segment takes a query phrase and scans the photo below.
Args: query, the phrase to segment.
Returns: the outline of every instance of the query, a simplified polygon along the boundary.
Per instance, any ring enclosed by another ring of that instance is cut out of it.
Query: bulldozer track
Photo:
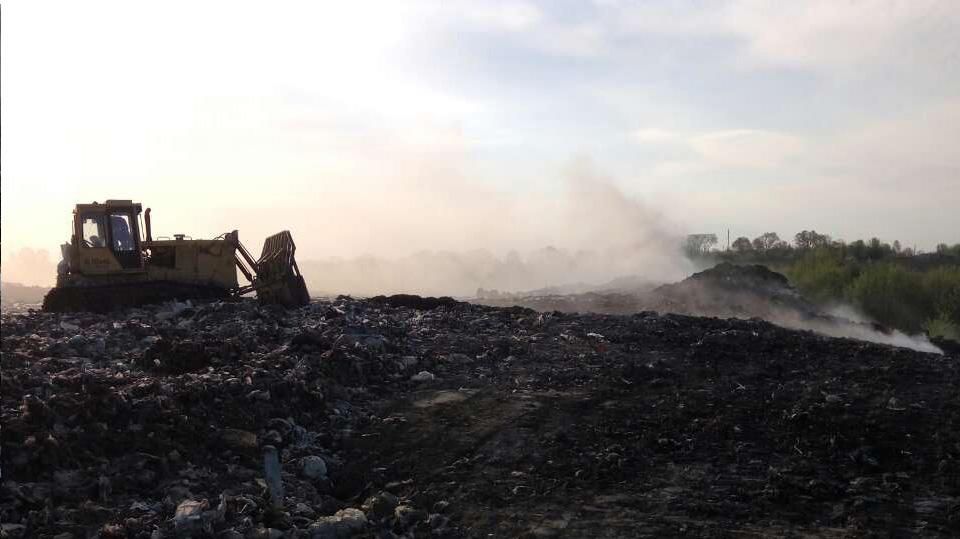
[[[162,281],[145,283],[141,282],[132,283],[54,288],[45,296],[42,307],[45,312],[69,312],[88,311],[101,313],[126,308],[175,300],[185,300],[190,299],[209,300],[222,299],[231,295],[229,290],[214,286],[187,284]]]

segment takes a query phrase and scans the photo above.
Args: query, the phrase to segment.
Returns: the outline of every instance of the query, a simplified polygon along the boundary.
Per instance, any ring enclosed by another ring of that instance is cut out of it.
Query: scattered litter
[[[742,532],[781,537],[801,528],[812,534],[957,536],[959,493],[960,410],[955,406],[960,366],[956,358],[785,329],[764,321],[693,317],[649,312],[626,316],[535,311],[521,307],[498,308],[412,296],[363,300],[343,296],[288,311],[260,307],[254,300],[177,303],[99,314],[3,313],[0,395],[3,427],[0,514],[4,537],[397,537],[525,536],[562,530],[572,536],[591,536],[617,522],[611,535],[675,536],[677,521],[689,526],[688,535],[725,536]]]
[[[428,371],[421,371],[416,374],[411,376],[410,380],[416,382],[422,382],[435,380],[435,375]]]
[[[309,479],[322,479],[327,477],[327,467],[323,458],[315,455],[311,455],[302,458],[301,463],[301,468],[303,476]]]

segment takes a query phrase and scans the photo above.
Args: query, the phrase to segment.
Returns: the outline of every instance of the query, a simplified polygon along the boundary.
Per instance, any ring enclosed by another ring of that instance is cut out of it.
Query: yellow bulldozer
[[[61,246],[62,258],[57,270],[57,284],[44,298],[43,309],[47,311],[103,311],[173,300],[202,299],[221,299],[255,292],[261,303],[295,307],[309,303],[309,294],[294,257],[296,247],[288,230],[266,238],[260,258],[255,260],[240,242],[236,229],[213,239],[193,239],[181,234],[153,239],[152,235],[150,209],[142,210],[142,205],[129,200],[108,200],[104,203],[77,204],[73,213],[73,232],[70,242]],[[249,284],[239,285],[238,270]]]

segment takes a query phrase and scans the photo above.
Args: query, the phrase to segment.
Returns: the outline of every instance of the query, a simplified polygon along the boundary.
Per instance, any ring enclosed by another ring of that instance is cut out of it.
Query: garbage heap
[[[794,313],[799,318],[812,318],[818,315],[818,309],[799,294],[789,283],[786,277],[761,265],[736,265],[728,263],[723,263],[694,274],[680,282],[657,287],[650,296],[649,307],[655,310],[710,316],[749,318],[756,317],[767,319],[775,318],[786,312]]]
[[[342,297],[286,312],[249,301],[169,304],[105,314],[4,313],[2,321],[2,475],[0,479],[0,520],[3,537],[201,537],[244,538],[553,536],[590,537],[777,535],[799,532],[821,535],[915,534],[950,537],[960,534],[960,359],[785,329],[757,320],[723,320],[644,312],[627,316],[552,313],[464,304],[452,300],[406,296],[365,300]]]

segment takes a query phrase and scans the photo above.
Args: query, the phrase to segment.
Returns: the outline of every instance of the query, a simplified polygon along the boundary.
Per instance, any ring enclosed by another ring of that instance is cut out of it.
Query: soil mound
[[[664,311],[705,316],[738,317],[744,318],[757,317],[769,319],[781,316],[785,310],[798,317],[809,318],[818,316],[817,308],[804,299],[789,283],[786,277],[761,265],[736,265],[728,263],[721,263],[712,268],[694,274],[680,282],[658,287],[650,297],[650,307]]]
[[[770,293],[777,294],[791,293],[793,289],[784,275],[773,271],[762,265],[737,265],[729,263],[721,263],[709,269],[696,273],[686,279],[681,283],[700,283],[709,284],[716,287],[740,290],[749,289],[769,291]]]

